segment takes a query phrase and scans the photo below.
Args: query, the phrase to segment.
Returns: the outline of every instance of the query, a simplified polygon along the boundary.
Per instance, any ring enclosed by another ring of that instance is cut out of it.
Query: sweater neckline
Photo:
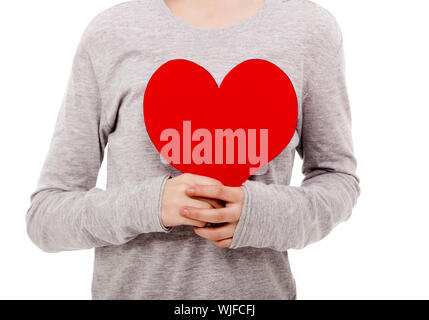
[[[265,0],[261,8],[255,13],[251,16],[242,20],[221,28],[211,29],[206,29],[197,27],[192,25],[175,15],[167,5],[164,0],[153,0],[161,16],[174,26],[179,27],[191,33],[197,34],[210,35],[214,35],[240,31],[242,29],[256,25],[260,22],[269,10],[271,6],[275,0]]]

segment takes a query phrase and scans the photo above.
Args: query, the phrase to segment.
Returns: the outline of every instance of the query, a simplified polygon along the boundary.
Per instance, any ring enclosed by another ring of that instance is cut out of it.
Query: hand
[[[222,224],[218,226],[204,227],[198,225],[194,226],[194,230],[196,234],[211,241],[217,246],[223,248],[230,248],[233,236],[241,216],[244,200],[244,192],[241,187],[227,187],[220,184],[214,185],[198,185],[192,186],[186,189],[186,194],[193,197],[200,197],[225,201],[225,207],[221,208],[199,208],[188,206],[182,208],[181,212],[182,216],[188,219],[205,223]]]
[[[196,197],[192,198],[185,193],[185,190],[189,187],[195,185],[221,185],[221,182],[211,178],[188,174],[184,174],[168,180],[165,184],[162,201],[161,216],[163,225],[166,227],[172,227],[182,225],[188,225],[202,227],[206,226],[206,222],[190,219],[180,215],[180,209],[184,206],[190,206],[201,209],[216,208],[224,207],[224,205],[221,201],[214,199],[204,199]]]

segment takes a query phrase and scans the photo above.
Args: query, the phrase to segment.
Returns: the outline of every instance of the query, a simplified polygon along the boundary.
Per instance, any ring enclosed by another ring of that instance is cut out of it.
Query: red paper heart
[[[259,166],[256,162],[255,156],[266,155],[269,162],[282,152],[287,146],[292,138],[297,125],[297,97],[293,86],[287,75],[277,66],[267,61],[258,59],[248,60],[240,64],[230,71],[219,87],[209,72],[200,66],[187,60],[171,60],[160,67],[152,76],[147,86],[144,98],[144,118],[147,131],[156,149],[164,155],[174,167],[181,171],[214,178],[229,186],[241,186]],[[227,139],[220,139],[222,133],[236,133],[240,138],[233,138],[233,144],[227,149]],[[260,136],[268,131],[268,151],[263,153],[264,141]],[[167,151],[174,144],[178,147]],[[160,137],[164,133],[164,142]],[[213,148],[210,156],[210,144]],[[229,128],[233,131],[222,131]],[[180,142],[176,141],[179,134]]]

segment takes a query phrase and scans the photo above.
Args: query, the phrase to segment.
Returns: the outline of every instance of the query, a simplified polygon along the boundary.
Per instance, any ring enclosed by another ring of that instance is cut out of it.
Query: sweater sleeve
[[[168,176],[162,176],[149,178],[137,185],[130,185],[104,190],[95,187],[98,174],[111,128],[105,120],[102,111],[102,103],[94,69],[83,36],[76,51],[71,72],[56,124],[48,155],[43,166],[36,190],[30,196],[31,203],[26,216],[27,229],[30,239],[45,252],[53,252],[83,249],[122,244],[126,243],[143,233],[158,232],[168,232],[162,225],[160,215],[161,200],[164,184]]]
[[[302,124],[300,143],[297,150],[303,161],[304,181],[300,187],[264,183],[248,180],[243,186],[245,193],[245,201],[240,219],[233,240],[231,249],[249,246],[259,248],[269,248],[280,251],[291,249],[300,249],[325,237],[335,226],[349,218],[360,193],[359,180],[356,174],[356,160],[354,156],[351,129],[351,115],[345,79],[344,54],[342,36],[336,24],[332,35],[322,43],[324,55],[314,55],[313,68],[307,81],[306,91],[303,97]],[[329,42],[336,44],[327,46]]]

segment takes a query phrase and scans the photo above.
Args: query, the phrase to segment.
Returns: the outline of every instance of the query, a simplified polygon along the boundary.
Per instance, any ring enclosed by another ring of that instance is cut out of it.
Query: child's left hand
[[[225,201],[225,207],[217,209],[202,209],[191,207],[186,207],[182,208],[181,213],[184,217],[205,222],[212,224],[221,224],[220,226],[210,227],[193,227],[196,234],[211,241],[212,243],[221,248],[230,248],[233,236],[241,216],[244,199],[244,190],[240,187],[228,187],[220,185],[197,185],[188,188],[186,191],[187,196],[215,199]]]

